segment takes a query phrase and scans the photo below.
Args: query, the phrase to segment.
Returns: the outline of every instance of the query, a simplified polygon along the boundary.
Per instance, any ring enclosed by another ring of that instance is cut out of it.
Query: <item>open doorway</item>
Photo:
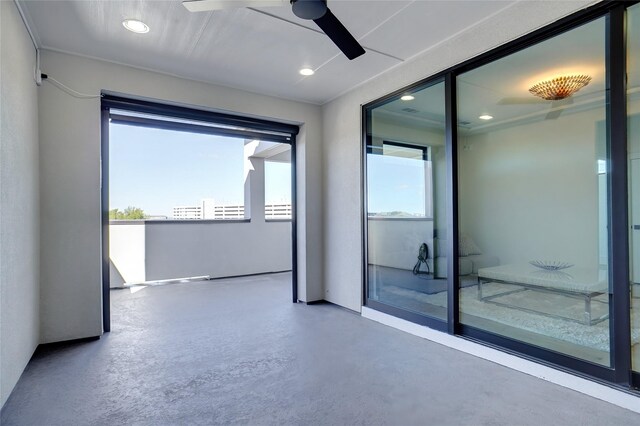
[[[110,97],[106,97],[103,103],[103,258],[104,330],[110,330],[109,292],[114,288],[141,289],[149,286],[291,271],[293,300],[297,301],[295,241],[295,135],[298,127],[231,116]]]

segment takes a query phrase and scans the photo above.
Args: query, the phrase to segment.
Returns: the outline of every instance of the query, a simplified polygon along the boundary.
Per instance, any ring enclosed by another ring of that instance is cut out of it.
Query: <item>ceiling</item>
[[[415,56],[515,2],[511,1],[480,1],[328,0],[329,7],[366,50],[366,54],[352,61],[348,60],[328,38],[313,23],[295,17],[289,7],[241,9],[194,13],[187,11],[179,1],[138,0],[122,1],[25,1],[20,3],[40,48],[92,57],[187,78],[284,98],[319,104],[326,103],[358,85]],[[122,21],[128,18],[140,19],[150,26],[148,34],[134,34],[123,29]],[[303,66],[316,70],[315,76],[303,77],[298,72]],[[64,75],[55,77],[64,82]]]

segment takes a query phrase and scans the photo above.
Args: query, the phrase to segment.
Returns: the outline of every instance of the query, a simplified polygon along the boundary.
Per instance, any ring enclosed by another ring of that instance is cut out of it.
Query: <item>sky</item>
[[[387,155],[367,154],[368,214],[398,211],[405,212],[415,215],[425,215],[425,166],[424,161]]]
[[[110,209],[118,208],[122,210],[129,206],[142,208],[147,215],[157,215],[171,217],[173,206],[198,205],[203,198],[214,198],[219,205],[244,205],[244,139],[190,133],[130,126],[111,123],[110,127],[109,164],[109,185]],[[290,201],[290,164],[267,162],[265,168],[266,202]]]

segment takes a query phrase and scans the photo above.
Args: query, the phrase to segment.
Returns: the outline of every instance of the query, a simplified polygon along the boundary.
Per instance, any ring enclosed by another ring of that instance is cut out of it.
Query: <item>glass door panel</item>
[[[458,105],[459,250],[458,256],[461,323],[508,338],[605,366],[610,365],[608,255],[608,209],[605,62],[605,19],[601,18],[501,59],[459,75],[457,79]]]
[[[440,83],[410,93],[367,111],[368,120],[366,168],[367,172],[367,243],[368,299],[403,310],[441,319],[447,318],[446,224],[446,168],[444,142],[444,83]]]

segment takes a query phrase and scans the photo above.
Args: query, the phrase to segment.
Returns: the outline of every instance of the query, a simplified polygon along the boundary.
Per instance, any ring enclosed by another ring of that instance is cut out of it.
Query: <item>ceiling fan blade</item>
[[[313,20],[322,30],[351,61],[365,53],[365,50],[344,26],[335,16],[328,8],[326,12],[322,17]]]
[[[565,108],[572,104],[573,104],[573,97],[569,97],[564,99],[555,101],[552,108],[549,113],[545,116],[545,120],[550,120],[548,119],[554,120],[560,117]]]
[[[561,109],[553,109],[545,116],[545,120],[554,120],[558,118],[559,118],[563,111],[563,109],[559,108]]]
[[[558,100],[558,104],[563,105],[570,105],[574,103],[574,100],[572,96],[568,97],[559,101]]]
[[[182,2],[184,7],[191,12],[200,12],[217,10],[234,9],[248,7],[252,7],[256,8],[288,5],[290,0],[188,0]]]

